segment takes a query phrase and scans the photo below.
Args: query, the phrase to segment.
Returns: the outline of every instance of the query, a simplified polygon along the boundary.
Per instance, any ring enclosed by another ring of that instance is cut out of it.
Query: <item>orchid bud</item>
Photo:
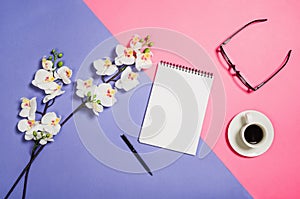
[[[64,63],[63,61],[59,61],[57,64],[58,67],[62,67]]]
[[[149,47],[148,49],[147,47],[144,51],[144,53],[149,53],[150,51]]]
[[[150,47],[152,47],[154,44],[155,43],[151,42],[147,45]]]
[[[87,97],[91,97],[91,93],[90,90],[87,94]]]

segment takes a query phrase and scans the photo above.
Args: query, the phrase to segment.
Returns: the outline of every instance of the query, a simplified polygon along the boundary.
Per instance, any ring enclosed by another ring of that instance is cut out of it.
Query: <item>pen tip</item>
[[[149,172],[150,175],[153,176],[152,172]]]

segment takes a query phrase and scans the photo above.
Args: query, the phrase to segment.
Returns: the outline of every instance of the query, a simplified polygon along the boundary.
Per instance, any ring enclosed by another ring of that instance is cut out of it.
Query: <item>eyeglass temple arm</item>
[[[289,50],[284,60],[284,62],[282,66],[274,73],[266,80],[257,86],[256,85],[255,90],[259,89],[261,87],[274,77],[274,76],[280,72],[288,62],[291,54],[292,50]]]
[[[225,45],[237,34],[245,28],[250,25],[254,23],[264,22],[268,20],[266,19],[257,19],[255,20],[254,20],[248,23],[241,28],[235,32],[222,43],[221,45]]]

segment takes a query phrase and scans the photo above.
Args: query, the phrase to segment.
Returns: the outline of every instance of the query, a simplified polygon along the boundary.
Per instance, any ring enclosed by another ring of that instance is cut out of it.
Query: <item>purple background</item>
[[[18,132],[16,128],[21,97],[32,97],[37,95],[39,102],[42,98],[42,92],[30,86],[33,75],[40,66],[40,59],[49,53],[52,48],[58,48],[64,52],[65,63],[74,71],[73,77],[87,54],[98,44],[111,35],[103,25],[90,11],[81,0],[53,1],[41,1],[37,0],[23,1],[9,0],[11,1],[1,1],[0,12],[0,41],[2,70],[0,74],[2,95],[0,104],[2,112],[0,118],[2,129],[0,143],[0,197],[4,197],[21,170],[29,159],[32,142],[23,142],[23,134]],[[64,127],[54,143],[47,146],[32,166],[28,184],[27,198],[184,198],[247,198],[251,197],[247,192],[216,156],[213,152],[203,159],[199,159],[188,155],[183,156],[173,164],[165,168],[155,172],[153,178],[146,174],[132,174],[120,172],[107,167],[92,157],[82,144],[78,136],[73,120],[69,121]],[[55,104],[51,109],[64,117],[73,110],[71,105],[74,88],[70,85],[64,88],[67,92],[56,100]],[[23,184],[19,183],[10,198],[20,198]],[[129,137],[134,145],[139,145],[134,138]],[[117,139],[120,132],[115,135]],[[145,89],[145,95],[149,94]]]

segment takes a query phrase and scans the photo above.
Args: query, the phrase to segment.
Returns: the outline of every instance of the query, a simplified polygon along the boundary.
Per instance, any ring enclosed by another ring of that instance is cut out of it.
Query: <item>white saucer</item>
[[[270,120],[265,115],[260,112],[253,110],[247,110],[242,112],[241,112],[234,117],[230,123],[228,127],[228,140],[232,148],[239,154],[243,156],[249,157],[253,157],[261,155],[269,149],[273,141],[274,137],[274,131],[273,126]],[[266,127],[267,133],[267,137],[266,141],[264,145],[258,148],[250,148],[244,144],[241,138],[239,133],[241,128],[244,124],[244,117],[245,113],[246,113],[250,114],[254,121],[258,121]]]

